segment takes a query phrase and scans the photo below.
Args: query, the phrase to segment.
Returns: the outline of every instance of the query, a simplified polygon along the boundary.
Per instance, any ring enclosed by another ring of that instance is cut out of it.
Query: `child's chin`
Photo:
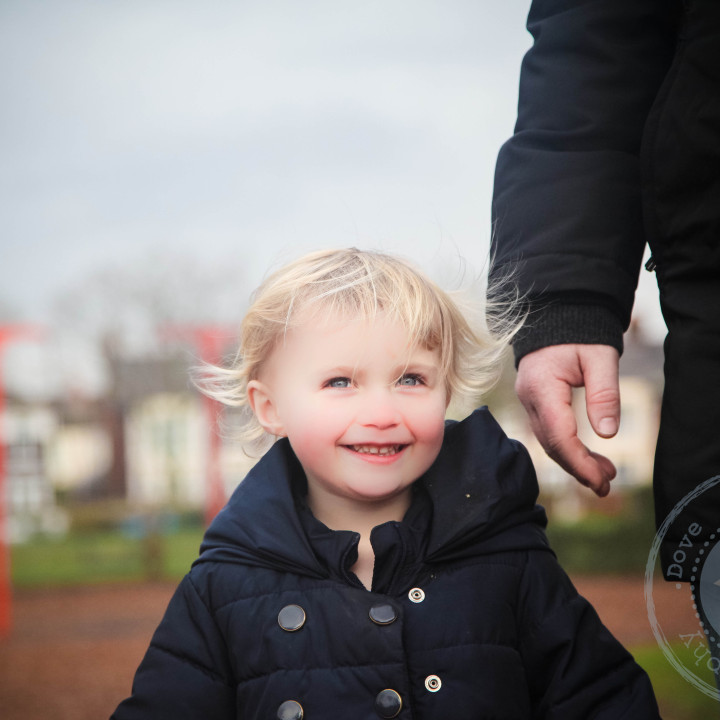
[[[392,499],[403,493],[409,489],[410,483],[397,482],[385,483],[381,484],[375,483],[369,486],[365,484],[353,488],[355,494],[358,499],[368,502],[380,502]]]

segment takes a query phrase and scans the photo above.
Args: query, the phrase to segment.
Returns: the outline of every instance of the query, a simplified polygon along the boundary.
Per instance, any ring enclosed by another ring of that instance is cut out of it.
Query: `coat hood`
[[[486,407],[481,408],[461,422],[447,422],[442,448],[435,462],[417,482],[424,487],[432,508],[427,540],[422,546],[424,557],[416,560],[431,565],[483,554],[513,550],[548,549],[544,533],[546,521],[544,510],[535,504],[538,492],[536,476],[527,452],[521,444],[507,438]],[[196,564],[211,562],[233,562],[320,578],[329,576],[328,565],[318,555],[309,538],[297,507],[297,497],[307,487],[304,473],[286,438],[281,439],[268,451],[236,489],[229,501],[207,530]],[[357,544],[357,533],[327,531],[339,540],[338,553],[345,554]]]

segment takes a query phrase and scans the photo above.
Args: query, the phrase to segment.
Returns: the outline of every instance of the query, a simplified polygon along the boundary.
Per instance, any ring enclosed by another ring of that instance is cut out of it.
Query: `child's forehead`
[[[420,338],[410,324],[394,313],[379,309],[372,313],[365,313],[359,310],[340,310],[331,307],[327,308],[320,307],[306,309],[297,313],[287,325],[285,331],[285,338],[290,334],[296,337],[300,337],[304,335],[323,336],[335,335],[340,331],[345,331],[345,334],[360,337],[367,337],[391,327],[396,335],[405,339],[409,347],[419,344],[423,344],[424,338]]]
[[[381,311],[370,317],[358,312],[341,312],[325,309],[316,309],[295,316],[293,322],[288,324],[274,346],[273,354],[294,354],[299,348],[310,349],[322,347],[323,353],[328,356],[354,358],[359,361],[363,358],[370,357],[381,352],[385,354],[389,352],[398,357],[399,361],[405,362],[418,350],[428,349],[424,338],[417,338],[401,319]]]
[[[302,340],[307,338],[311,341],[335,337],[341,332],[345,338],[369,337],[380,327],[385,327],[388,323],[396,324],[395,320],[379,313],[374,317],[368,317],[360,313],[346,312],[324,309],[314,309],[310,311],[298,313],[286,327],[283,335],[279,340],[278,347],[286,346],[288,342]],[[405,329],[398,323],[397,332],[406,333]]]

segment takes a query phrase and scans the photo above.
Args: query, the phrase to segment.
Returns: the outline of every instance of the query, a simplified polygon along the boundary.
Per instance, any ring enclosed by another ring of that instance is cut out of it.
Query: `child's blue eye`
[[[351,386],[351,379],[343,377],[338,377],[330,380],[326,382],[326,387],[335,388],[347,388]]]
[[[423,380],[421,376],[416,374],[405,374],[399,379],[398,384],[402,386],[415,386],[423,384]]]

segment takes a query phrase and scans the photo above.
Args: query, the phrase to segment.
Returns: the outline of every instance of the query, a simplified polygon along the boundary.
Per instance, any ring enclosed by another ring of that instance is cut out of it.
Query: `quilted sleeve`
[[[235,717],[235,693],[224,641],[212,615],[189,577],[185,576],[172,598],[164,616],[153,637],[149,648],[134,678],[131,695],[118,706],[110,720],[197,720],[230,720]]]
[[[529,553],[529,560],[523,576],[519,595],[521,652],[525,664],[535,717],[549,720],[660,720],[659,711],[649,679],[646,674],[601,622],[593,607],[580,596],[552,554],[545,552]]]

